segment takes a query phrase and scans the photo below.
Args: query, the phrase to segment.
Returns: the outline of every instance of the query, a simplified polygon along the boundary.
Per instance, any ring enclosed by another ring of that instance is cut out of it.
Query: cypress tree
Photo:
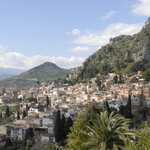
[[[67,120],[65,125],[66,135],[69,135],[70,131],[70,127],[74,126],[73,125],[73,122],[70,116]]]
[[[46,106],[49,106],[49,98],[50,97],[46,96]]]
[[[2,119],[2,112],[0,112],[0,119]]]
[[[6,144],[5,145],[6,149],[10,149],[12,146],[12,142],[10,138],[8,136],[6,139]]]
[[[133,116],[132,115],[131,101],[131,95],[129,94],[128,100],[126,106],[125,104],[124,113],[125,118],[130,118],[131,120]]]
[[[26,104],[26,116],[28,116],[28,112],[29,108],[28,104]]]
[[[17,120],[20,120],[20,112],[18,110],[17,115]]]
[[[97,78],[96,81],[97,85],[100,91],[101,87],[101,83],[100,78]]]
[[[62,139],[62,126],[60,114],[60,112],[58,109],[56,116],[54,128],[54,132],[55,140],[58,144]]]
[[[27,115],[26,116],[26,112],[27,111],[23,110],[23,114],[22,119],[24,119]]]
[[[115,84],[118,83],[118,76],[116,75],[113,80]]]
[[[61,122],[62,124],[62,138],[65,139],[66,139],[66,135],[65,126],[66,120],[64,115],[63,113]]]
[[[10,116],[9,106],[6,106],[5,116],[8,117]]]
[[[104,111],[108,111],[109,114],[110,112],[110,110],[109,105],[107,100],[106,99],[103,103]]]
[[[125,106],[124,105],[120,105],[118,113],[125,117],[124,112]]]
[[[33,128],[29,127],[27,130],[26,134],[25,135],[25,145],[29,147],[30,148],[33,144],[35,141],[34,142],[34,137]]]

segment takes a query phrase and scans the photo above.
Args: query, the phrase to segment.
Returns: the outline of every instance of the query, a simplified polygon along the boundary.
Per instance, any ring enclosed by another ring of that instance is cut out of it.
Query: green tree
[[[136,142],[130,141],[129,140],[127,144],[124,148],[124,150],[149,150],[150,148],[150,128],[147,126],[143,127],[141,128],[143,129],[140,129],[136,130],[137,141]]]
[[[55,139],[57,143],[61,142],[63,138],[62,137],[62,133],[61,135],[62,131],[62,124],[61,119],[60,112],[58,109],[56,116],[54,128],[54,133]]]
[[[143,93],[139,95],[139,104],[137,105],[135,110],[136,110],[133,115],[134,115],[133,121],[134,125],[134,127],[139,127],[140,125],[143,121],[147,121],[149,117],[149,114],[150,110],[147,105],[146,100],[146,99]]]
[[[49,106],[50,103],[49,98],[50,97],[46,96],[46,106]]]
[[[107,113],[110,113],[110,108],[107,100],[106,99],[103,103],[104,110],[109,112]]]
[[[142,73],[142,77],[147,81],[150,81],[150,69],[148,70],[147,70]]]
[[[113,81],[115,84],[118,83],[118,76],[116,74],[115,77],[114,76]]]
[[[0,119],[2,119],[2,112],[0,112]]]
[[[73,125],[73,121],[72,121],[71,117],[69,117],[66,122],[65,127],[66,135],[69,135],[70,131],[71,133],[70,129]]]
[[[23,110],[23,114],[22,119],[24,119],[27,115],[25,110]]]
[[[119,109],[118,113],[124,116],[124,115],[125,109],[124,111],[125,107],[124,105],[120,105],[119,108]]]
[[[66,139],[66,133],[65,128],[66,120],[64,114],[62,116],[61,122],[62,128],[61,135],[62,133],[62,138],[63,140]]]
[[[89,122],[91,125],[92,123],[91,118],[95,118],[95,114],[100,113],[102,110],[102,108],[97,105],[93,104],[88,104],[86,107],[86,112],[83,114],[78,115],[77,119],[74,122],[72,127],[70,127],[70,131],[71,131],[68,136],[68,143],[67,145],[69,150],[92,150],[89,148],[91,148],[89,143],[87,143],[87,142],[89,135],[87,134],[89,131],[90,130],[86,127],[86,123]]]
[[[10,116],[9,106],[7,104],[5,112],[5,116],[8,117]]]
[[[5,147],[7,150],[11,150],[12,148],[12,142],[10,138],[8,137],[7,136],[6,141]]]
[[[17,115],[17,120],[20,120],[20,112],[18,110]]]
[[[130,130],[129,129],[129,124],[130,120],[128,119],[126,119],[122,116],[113,112],[112,111],[109,116],[109,113],[106,111],[105,111],[95,115],[95,119],[92,119],[92,125],[89,123],[86,124],[88,129],[89,129],[89,132],[87,133],[89,136],[88,143],[93,147],[90,149],[97,150],[117,150],[122,149],[127,141],[127,139],[134,138],[135,134]]]
[[[29,150],[32,145],[33,145],[35,141],[34,142],[34,137],[33,128],[29,127],[26,133],[25,138],[25,145],[27,150]]]
[[[126,106],[125,104],[124,113],[125,118],[129,118],[132,119],[133,117],[132,113],[131,100],[131,95],[129,94],[128,100]]]
[[[96,81],[97,85],[100,91],[101,87],[101,82],[100,78],[97,78]]]
[[[83,116],[81,115],[79,115],[70,130],[71,130],[70,134],[68,136],[68,141],[67,139],[68,143],[67,144],[68,150],[90,150],[90,146],[87,144],[87,140],[89,136],[87,133],[88,133],[88,129],[87,129],[84,121],[83,120]]]
[[[26,114],[28,117],[28,113],[29,107],[27,102],[26,107]]]

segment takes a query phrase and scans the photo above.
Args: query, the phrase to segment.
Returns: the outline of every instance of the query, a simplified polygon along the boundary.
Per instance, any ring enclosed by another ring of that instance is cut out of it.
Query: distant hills
[[[25,79],[38,80],[42,82],[50,80],[54,80],[60,78],[66,77],[66,75],[71,73],[71,70],[69,69],[64,69],[59,67],[55,64],[51,62],[46,62],[42,64],[27,71],[15,77],[15,79]]]
[[[150,19],[149,17],[147,21],[140,32],[132,36],[128,35],[121,35],[110,39],[110,43],[106,45],[101,48],[89,57],[86,60],[83,64],[82,69],[80,72],[79,77],[81,80],[86,79],[92,78],[98,75],[102,76],[112,72],[113,73],[123,74],[127,73],[131,75],[136,73],[139,71],[141,71],[143,75],[150,79]]]
[[[0,80],[4,80],[3,79],[12,77],[17,75],[20,74],[26,70],[17,69],[13,68],[0,68]]]
[[[59,67],[55,64],[51,62],[46,62],[42,64],[29,70],[24,72],[19,75],[15,76],[11,78],[5,79],[1,81],[0,82],[0,87],[3,88],[17,88],[21,87],[32,86],[37,84],[37,82],[44,82],[48,81],[57,80],[58,78],[62,78],[66,77],[67,74],[71,74],[72,72],[72,70],[70,69],[64,69]]]
[[[25,71],[25,70],[18,69],[12,68],[1,68],[0,66],[0,75],[6,74],[10,75],[8,74],[16,75],[21,73]]]
[[[0,80],[3,80],[4,79],[13,77],[25,71],[25,70],[18,69],[12,68],[0,68]]]

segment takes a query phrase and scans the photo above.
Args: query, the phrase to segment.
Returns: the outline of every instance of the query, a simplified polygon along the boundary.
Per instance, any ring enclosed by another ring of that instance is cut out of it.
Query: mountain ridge
[[[110,38],[110,42],[104,46],[102,47],[90,56],[89,56],[83,64],[82,68],[79,75],[80,80],[92,78],[96,76],[103,75],[105,75],[110,72],[122,74],[125,73],[133,74],[139,72],[137,71],[141,71],[144,72],[148,70],[145,70],[150,68],[150,18],[148,18],[148,19],[143,27],[140,32],[137,33],[131,36],[132,35],[120,35],[113,38]]]
[[[5,79],[1,81],[0,82],[0,87],[3,88],[17,88],[29,86],[37,85],[38,82],[44,82],[48,81],[57,80],[59,78],[65,78],[67,74],[73,73],[71,69],[64,69],[59,67],[55,64],[51,62],[46,62],[42,64],[33,68],[29,69],[29,70],[22,73],[18,75],[11,78]]]

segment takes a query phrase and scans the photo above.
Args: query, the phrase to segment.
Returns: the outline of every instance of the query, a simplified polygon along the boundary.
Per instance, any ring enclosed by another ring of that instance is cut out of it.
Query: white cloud
[[[150,0],[137,0],[137,2],[133,5],[132,6],[132,12],[137,15],[142,16],[150,16]]]
[[[67,34],[76,35],[80,35],[80,30],[78,29],[73,29],[72,31],[67,33]]]
[[[73,43],[80,44],[84,44],[89,45],[96,46],[100,47],[108,43],[110,38],[120,35],[124,34],[127,35],[132,35],[140,31],[140,30],[144,24],[145,23],[137,24],[133,24],[117,23],[113,23],[115,24],[110,24],[104,31],[97,33],[99,32],[92,33],[94,32],[89,32],[85,34],[80,36],[75,40],[74,39]]]
[[[102,18],[102,20],[105,20],[110,18],[116,14],[116,11],[110,11],[106,13]]]
[[[90,48],[85,46],[85,47],[84,47],[79,46],[75,47],[71,49],[68,50],[71,52],[77,53],[80,52],[86,52],[90,51]]]
[[[3,51],[0,56],[0,67],[7,68],[15,68],[27,70],[39,65],[40,65],[45,62],[52,62],[56,64],[57,65],[62,68],[66,68],[69,69],[74,67],[81,66],[85,58],[79,57],[58,57],[40,56],[38,55],[30,57],[24,55],[19,53],[14,52],[10,52],[8,53]]]

